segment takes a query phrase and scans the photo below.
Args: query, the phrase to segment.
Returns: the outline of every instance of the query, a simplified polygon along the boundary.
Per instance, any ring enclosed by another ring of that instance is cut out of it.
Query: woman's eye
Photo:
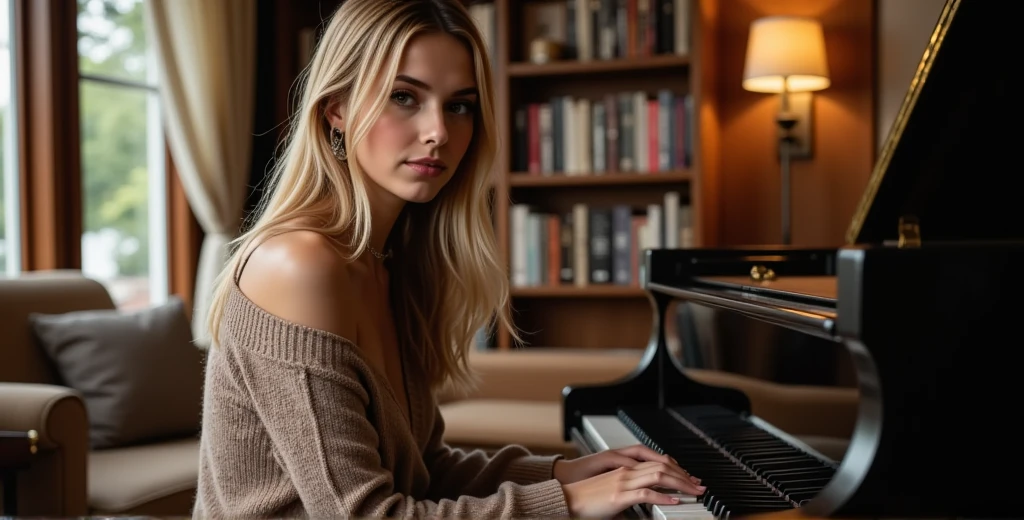
[[[402,91],[396,91],[391,95],[391,99],[400,105],[406,106],[410,104],[414,101],[410,93]]]
[[[451,105],[451,110],[458,115],[465,115],[472,114],[475,109],[475,104],[468,102],[457,102],[452,104]]]

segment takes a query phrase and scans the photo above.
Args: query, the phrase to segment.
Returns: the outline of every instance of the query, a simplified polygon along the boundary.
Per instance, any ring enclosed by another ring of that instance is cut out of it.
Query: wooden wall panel
[[[786,14],[811,16],[823,21],[832,86],[814,94],[814,154],[812,158],[795,160],[792,167],[792,243],[801,246],[836,246],[842,244],[846,230],[874,164],[875,153],[874,122],[874,2],[861,0],[721,0],[718,79],[721,129],[721,211],[720,242],[724,245],[766,244],[778,243],[781,238],[780,213],[780,175],[774,117],[778,107],[778,96],[744,91],[741,85],[749,26],[752,21],[763,16]]]

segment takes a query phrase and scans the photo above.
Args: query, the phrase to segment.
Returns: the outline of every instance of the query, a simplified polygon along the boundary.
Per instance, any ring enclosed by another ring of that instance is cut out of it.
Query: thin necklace
[[[379,260],[385,260],[391,257],[392,251],[389,249],[387,253],[383,254],[374,249],[371,245],[368,245],[369,251],[370,249],[371,254]]]

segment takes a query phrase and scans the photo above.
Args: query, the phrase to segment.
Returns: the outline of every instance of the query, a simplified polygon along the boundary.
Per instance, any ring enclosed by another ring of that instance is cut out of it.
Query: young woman
[[[444,424],[433,395],[443,384],[471,384],[466,355],[475,331],[496,317],[507,327],[507,277],[492,234],[487,201],[488,179],[498,135],[493,116],[491,67],[478,31],[459,0],[347,0],[331,18],[306,74],[302,98],[269,193],[250,229],[241,238],[219,284],[209,322],[214,339],[207,366],[196,517],[303,516],[365,516],[440,517],[611,516],[637,503],[670,504],[675,500],[652,487],[701,494],[699,483],[670,459],[640,445],[575,459],[533,456],[520,446],[509,446],[491,455],[452,449],[443,442]]]

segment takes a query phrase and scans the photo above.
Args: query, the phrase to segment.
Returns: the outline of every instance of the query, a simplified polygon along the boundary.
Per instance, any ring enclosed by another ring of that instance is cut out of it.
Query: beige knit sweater
[[[200,473],[193,515],[197,518],[288,516],[335,517],[494,517],[569,516],[560,483],[551,477],[555,457],[534,456],[522,447],[509,446],[490,456],[480,451],[464,452],[443,443],[444,424],[431,391],[422,378],[413,376],[414,363],[405,363],[412,421],[407,421],[385,378],[363,360],[357,346],[341,337],[288,322],[260,309],[234,285],[225,310],[220,347],[211,351],[207,362],[200,453]]]

